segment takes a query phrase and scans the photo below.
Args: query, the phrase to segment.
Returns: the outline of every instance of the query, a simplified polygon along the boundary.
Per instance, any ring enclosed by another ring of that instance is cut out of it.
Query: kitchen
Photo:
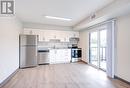
[[[130,63],[130,43],[129,39],[130,35],[130,0],[2,0],[0,3],[0,88],[98,88],[130,88],[130,69],[129,71]]]
[[[26,29],[28,28],[24,29],[24,34],[20,35],[20,68],[30,67],[39,65],[52,64],[65,63],[76,62],[81,61],[81,48],[78,48],[79,36],[79,32],[73,31],[65,31],[51,30],[33,29]],[[32,48],[28,48],[28,46],[31,47],[32,45]],[[25,40],[27,42],[24,44]],[[34,44],[34,48],[33,46]],[[23,49],[24,48],[26,49]],[[28,64],[25,64],[26,63]]]

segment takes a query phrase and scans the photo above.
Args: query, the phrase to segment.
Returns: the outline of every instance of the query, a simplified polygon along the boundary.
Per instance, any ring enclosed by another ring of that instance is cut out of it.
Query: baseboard
[[[12,77],[16,76],[15,75],[19,70],[19,68],[17,69],[7,78],[1,83],[0,84],[0,88],[1,88],[6,84],[12,79]]]
[[[88,64],[88,63],[82,60],[80,61],[86,64]]]
[[[130,85],[130,82],[127,81],[117,76],[114,76],[114,79],[117,79],[126,83]]]

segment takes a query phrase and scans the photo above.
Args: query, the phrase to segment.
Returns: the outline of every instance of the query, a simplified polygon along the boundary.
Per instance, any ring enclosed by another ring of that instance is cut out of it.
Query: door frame
[[[112,71],[111,71],[111,75],[109,75],[109,77],[114,78],[115,75],[116,60],[117,60],[117,37],[116,36],[117,36],[117,30],[116,29],[117,29],[117,26],[116,26],[116,19],[110,19],[111,20],[103,21],[104,22],[99,23],[89,27],[88,29],[89,34],[90,34],[90,32],[91,32],[97,29],[95,29],[104,25],[107,25],[108,24],[111,23],[111,29],[112,29],[112,66],[111,66]],[[89,41],[89,55],[90,55],[90,41]],[[93,65],[91,65],[90,63],[88,63],[90,66],[93,66]],[[90,37],[89,37],[89,40],[90,40]],[[108,75],[108,72],[107,75]],[[89,36],[90,36],[90,35]],[[89,60],[88,60],[89,61]]]
[[[100,48],[98,48],[98,55],[99,53],[98,58],[98,66],[96,66],[90,63],[90,34],[93,32],[98,32],[98,37],[97,35],[98,39],[98,47],[100,47],[100,31],[103,30],[107,30],[106,27],[107,29],[106,25],[103,25],[101,26],[93,28],[95,29],[89,30],[89,65],[90,65],[98,69],[102,70],[106,72],[107,71],[101,68],[100,67]],[[107,64],[107,63],[106,62],[106,64]]]

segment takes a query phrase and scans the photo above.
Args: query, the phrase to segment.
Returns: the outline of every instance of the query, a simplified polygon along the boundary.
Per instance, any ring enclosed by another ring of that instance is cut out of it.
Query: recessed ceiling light
[[[51,16],[44,16],[49,19],[54,19],[67,21],[71,21],[73,19],[64,18]]]

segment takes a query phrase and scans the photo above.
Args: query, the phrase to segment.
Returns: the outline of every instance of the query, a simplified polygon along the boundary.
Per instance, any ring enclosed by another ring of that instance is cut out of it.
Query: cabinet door
[[[70,64],[71,58],[71,49],[68,49],[67,52],[67,57],[66,62],[69,62]]]
[[[53,50],[50,50],[49,59],[50,57],[50,64],[55,64],[56,62],[55,58],[56,60],[56,54],[55,49],[51,49]]]
[[[45,41],[44,32],[45,31],[39,30],[36,31],[39,36],[39,41]]]
[[[71,59],[71,49],[64,49],[64,57],[63,55],[64,59],[65,64],[66,63],[70,63]]]
[[[56,62],[57,63],[69,63],[71,59],[71,49],[58,49],[56,53],[56,60],[55,58]]]
[[[79,32],[69,32],[69,37],[79,37]]]
[[[65,31],[64,34],[64,42],[69,42],[69,31]]]
[[[79,32],[73,32],[73,37],[79,37]]]
[[[61,62],[61,55],[60,50],[56,49],[52,49],[51,51],[50,49],[50,64],[62,63]],[[60,53],[60,54],[59,55],[59,53]]]
[[[38,29],[24,29],[24,34],[31,35],[38,35],[39,39],[38,37],[39,41],[44,41],[44,32]]]
[[[34,35],[35,34],[33,29],[24,29],[24,34],[29,35]]]
[[[73,32],[71,31],[66,34],[67,37],[66,38],[69,43],[70,41],[69,40],[72,36],[73,38]]]
[[[24,29],[24,34],[29,35],[30,35],[30,32],[31,30]]]
[[[50,64],[63,63],[70,63],[71,59],[71,49],[53,49],[51,50],[50,51]]]
[[[56,39],[58,39],[62,42],[64,42],[64,32],[60,31],[56,31],[55,35],[56,37]]]
[[[56,52],[56,60],[55,58],[57,64],[58,63],[64,63],[63,59],[64,57],[63,58],[63,53],[61,49],[57,49]]]
[[[45,39],[45,41],[50,41],[50,39],[55,39],[56,38],[55,33],[55,31],[47,30],[49,31],[45,31],[44,33]]]

